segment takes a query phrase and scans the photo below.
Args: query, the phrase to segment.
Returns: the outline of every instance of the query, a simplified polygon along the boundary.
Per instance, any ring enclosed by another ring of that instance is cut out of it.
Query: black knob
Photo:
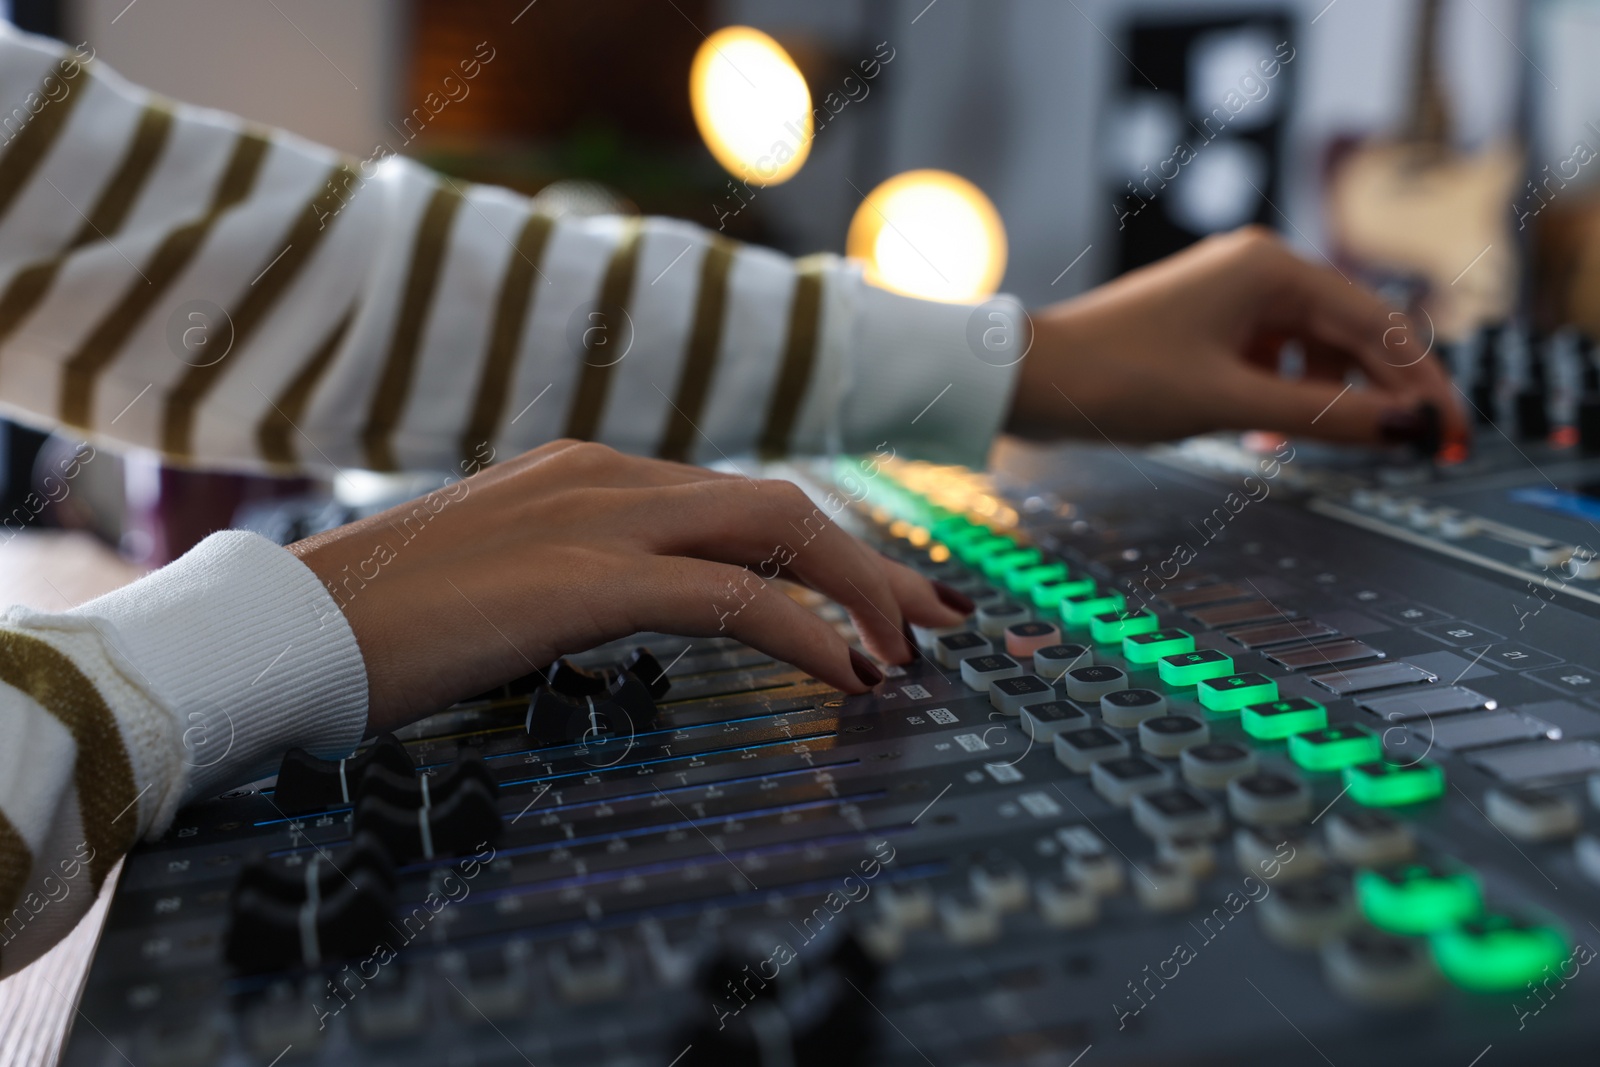
[[[659,700],[668,692],[671,684],[657,658],[645,647],[635,648],[622,666],[622,670],[632,674],[644,684],[653,699]]]
[[[331,960],[358,958],[371,954],[392,932],[394,905],[391,890],[376,872],[360,867],[335,878],[330,895],[319,895],[289,902],[255,887],[242,888],[235,896],[226,940],[225,959],[243,973],[258,973],[305,965],[315,967]]]
[[[501,839],[503,824],[494,796],[480,781],[469,779],[462,781],[450,796],[425,807],[401,806],[375,795],[364,795],[355,810],[354,825],[357,832],[368,831],[375,835],[391,855],[401,864],[469,854],[484,846],[497,844]]]
[[[1496,403],[1500,361],[1500,347],[1507,327],[1502,322],[1485,326],[1479,332],[1478,341],[1477,362],[1470,392],[1470,399],[1475,409],[1478,422],[1493,423],[1496,413]]]
[[[403,745],[390,733],[378,737],[371,746],[345,759],[335,761],[316,758],[301,748],[291,749],[283,756],[272,801],[284,815],[297,814],[352,804],[362,776],[369,767],[381,766],[400,774],[414,774],[415,766]]]
[[[1441,367],[1450,377],[1457,377],[1462,369],[1460,365],[1465,346],[1461,341],[1439,340],[1435,348],[1435,353]]]
[[[1528,339],[1523,380],[1515,398],[1515,409],[1518,436],[1523,440],[1542,441],[1550,435],[1550,421],[1548,413],[1548,398],[1549,390],[1545,356],[1546,341],[1534,335]]]
[[[607,679],[604,673],[589,671],[574,665],[565,658],[560,658],[545,671],[551,689],[567,697],[580,698],[603,695],[607,689]]]
[[[603,740],[616,737],[632,737],[640,731],[653,728],[657,714],[653,696],[644,683],[630,671],[624,670],[615,674],[602,694],[575,699],[548,687],[538,690],[531,699],[525,727],[540,745],[552,745]]]
[[[864,991],[874,989],[881,975],[882,967],[868,952],[854,932],[844,924],[830,924],[830,928],[814,940],[818,950],[819,965],[838,971]]]
[[[877,1015],[871,1004],[877,968],[848,929],[848,920],[835,919],[812,941],[801,942],[781,931],[766,935],[745,935],[726,941],[701,972],[700,987],[710,1004],[704,1018],[692,1024],[675,1047],[689,1046],[683,1064],[756,1066],[772,1062],[775,1041],[781,1043],[785,1059],[799,1067],[855,1067],[872,1063]]]
[[[498,797],[498,786],[485,764],[476,754],[466,753],[435,775],[397,774],[385,767],[373,766],[363,775],[357,791],[358,802],[370,796],[380,798],[397,807],[414,809],[437,804],[453,795],[464,782],[477,782],[493,797]]]
[[[1586,332],[1578,331],[1574,335],[1574,351],[1580,375],[1581,391],[1585,394],[1600,393],[1600,370],[1595,361],[1595,342],[1592,336]]]
[[[391,893],[396,885],[393,860],[376,836],[369,833],[360,833],[335,856],[326,858],[321,852],[295,867],[268,861],[250,863],[241,872],[232,892],[236,900],[244,892],[251,892],[289,904],[299,904],[313,895],[323,898],[334,896],[350,874],[356,871],[368,872]]]
[[[1576,338],[1575,351],[1580,373],[1580,394],[1577,402],[1576,419],[1580,449],[1584,455],[1600,455],[1600,369],[1595,360],[1595,341],[1587,332],[1579,332]]]
[[[1437,406],[1431,402],[1424,402],[1417,407],[1418,429],[1409,443],[1417,457],[1428,458],[1437,455],[1443,444],[1443,428],[1441,416]]]

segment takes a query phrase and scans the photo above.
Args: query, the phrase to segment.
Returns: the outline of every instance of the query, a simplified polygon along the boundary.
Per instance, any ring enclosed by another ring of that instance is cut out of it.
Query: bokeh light
[[[750,27],[736,26],[716,31],[702,43],[693,61],[690,77],[691,104],[698,129],[717,162],[733,175],[754,185],[773,186],[789,179],[802,167],[809,153],[813,130],[811,94],[801,73],[787,52],[771,37]]]
[[[857,210],[847,233],[847,254],[865,262],[868,280],[891,290],[916,297],[948,301],[984,299],[995,291],[1003,276],[1008,252],[1004,228],[996,208],[980,189],[960,176],[940,170],[925,169],[901,173],[876,187]]]

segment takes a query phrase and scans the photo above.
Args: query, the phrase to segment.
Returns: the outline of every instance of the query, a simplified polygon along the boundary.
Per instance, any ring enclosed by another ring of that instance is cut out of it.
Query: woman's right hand
[[[1008,430],[1045,439],[1066,435],[1138,442],[1174,439],[1219,429],[1262,430],[1340,442],[1437,448],[1440,430],[1446,441],[1466,442],[1473,428],[1445,366],[1404,315],[1333,269],[1304,259],[1268,230],[1254,226],[1215,236],[1032,316],[1032,351],[1019,367]],[[1281,349],[1292,338],[1304,348],[1303,374],[1293,379],[1280,375]],[[1351,389],[1352,372],[1364,380],[1364,387]]]
[[[916,654],[904,635],[906,621],[928,626],[953,625],[972,609],[966,598],[878,554],[840,528],[794,484],[627,456],[593,443],[557,440],[425,497],[289,546],[334,594],[362,649],[369,680],[369,730],[386,731],[581,650],[637,632],[666,632],[695,637],[729,636],[798,667],[847,693],[865,692],[882,675],[824,621],[782,592],[781,580],[801,582],[840,603],[848,612],[866,647],[883,663],[905,663]]]

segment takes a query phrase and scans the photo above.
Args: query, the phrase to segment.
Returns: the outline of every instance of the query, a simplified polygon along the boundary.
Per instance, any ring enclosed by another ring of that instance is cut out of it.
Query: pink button
[[[1031,621],[1014,624],[1005,630],[1005,647],[1008,654],[1017,659],[1030,659],[1037,650],[1060,643],[1061,637],[1059,629],[1054,625],[1040,621]]]

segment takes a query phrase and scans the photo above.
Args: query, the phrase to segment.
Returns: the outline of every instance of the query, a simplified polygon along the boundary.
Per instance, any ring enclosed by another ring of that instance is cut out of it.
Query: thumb
[[[1431,454],[1439,448],[1439,420],[1436,408],[1430,417],[1425,399],[1421,395],[1315,379],[1293,380],[1243,368],[1225,387],[1218,414],[1223,425],[1242,430],[1261,430],[1315,438],[1338,443],[1367,444],[1408,444]]]

